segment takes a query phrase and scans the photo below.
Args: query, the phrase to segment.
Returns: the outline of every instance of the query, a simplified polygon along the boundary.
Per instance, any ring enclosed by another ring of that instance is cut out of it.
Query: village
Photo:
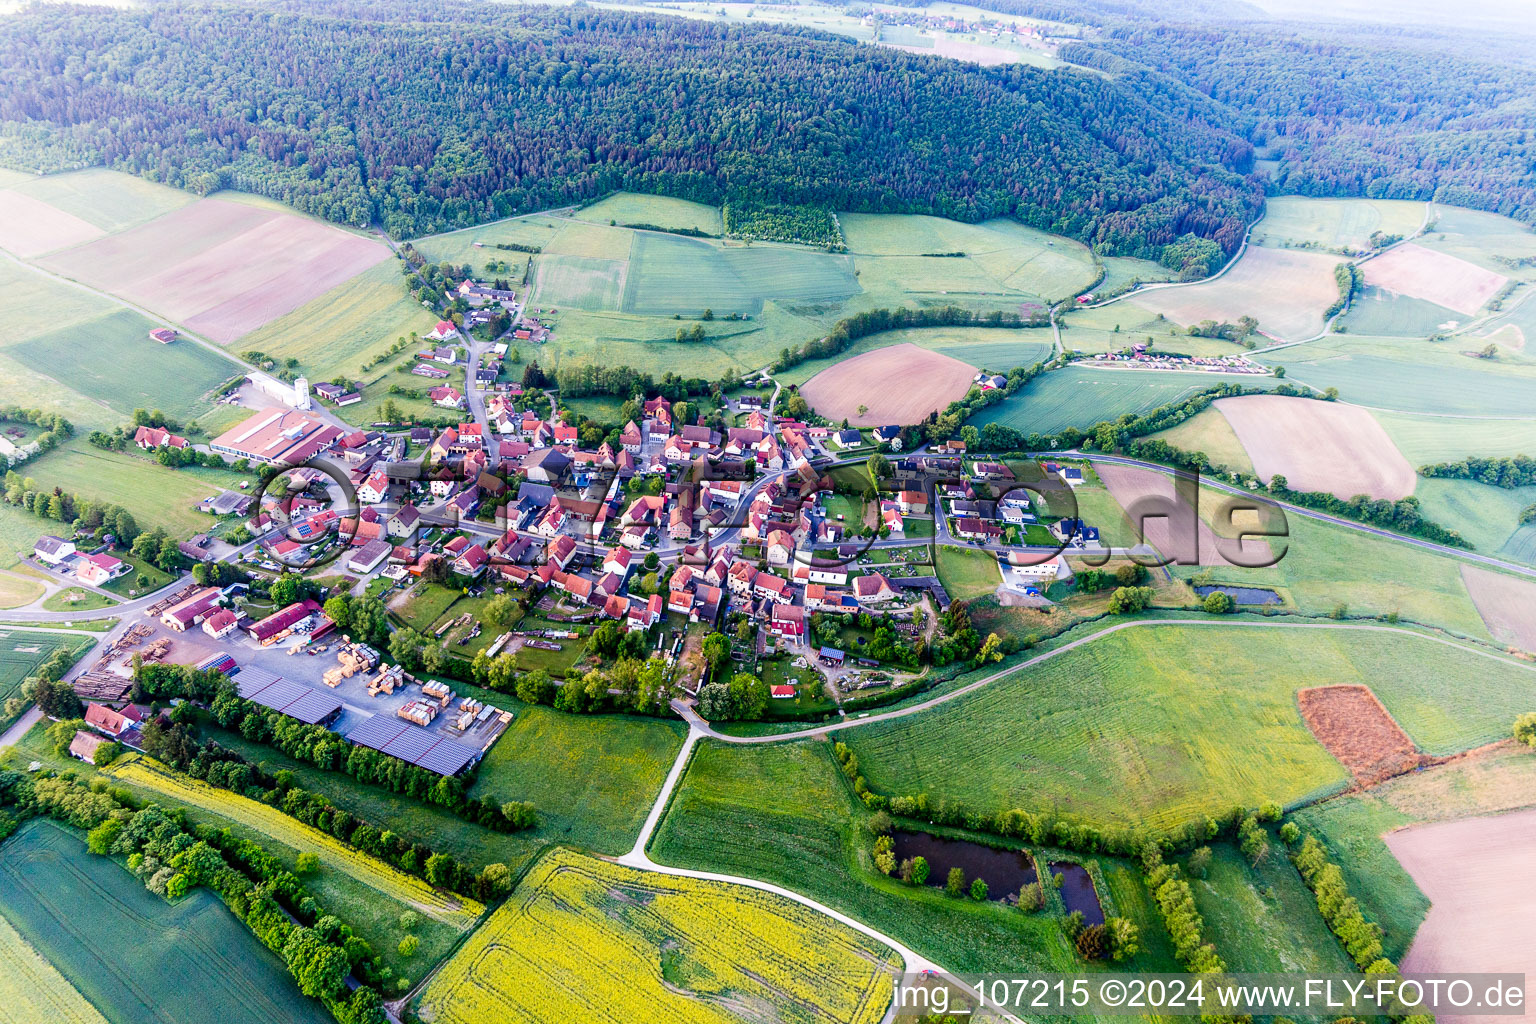
[[[90,706],[82,753],[104,738],[134,744],[133,725],[148,709],[129,702],[134,664],[161,660],[234,674],[240,697],[450,776],[474,766],[513,714],[474,697],[457,699],[445,677],[467,676],[471,657],[512,657],[524,673],[539,665],[564,682],[604,659],[588,650],[596,627],[608,621],[665,664],[669,691],[691,705],[707,682],[745,673],[762,682],[773,712],[837,713],[848,696],[896,689],[920,667],[912,643],[946,644],[950,598],[923,554],[932,543],[975,546],[995,557],[1000,592],[1045,604],[1043,589],[1073,573],[1059,551],[1101,549],[1096,529],[1074,516],[1046,515],[1002,463],[968,460],[961,440],[901,453],[908,434],[898,425],[860,429],[774,413],[780,390],[765,378],[722,393],[651,395],[635,402],[636,416],[600,440],[582,419],[562,416],[557,393],[497,378],[506,343],[486,345],[445,319],[426,339],[447,344],[421,351],[411,373],[442,381],[472,346],[464,388],[439,383],[430,390],[432,406],[467,418],[439,428],[347,428],[316,408],[305,380],[207,443],[206,449],[261,480],[259,488],[210,494],[200,509],[235,530],[213,530],[177,543],[187,563],[236,565],[267,595],[283,577],[307,581],[302,597],[285,604],[252,600],[248,584],[187,583],[154,603],[73,681]],[[396,630],[415,629],[444,651],[434,678],[340,632],[323,608],[327,593],[385,600]],[[92,588],[133,570],[107,543],[77,550],[74,540],[49,535],[35,545],[35,564]],[[489,624],[457,603],[508,596],[516,601],[514,620]],[[141,451],[185,450],[191,443],[166,429],[140,426],[132,440]],[[1066,494],[1083,481],[1081,469],[1050,463],[1039,469],[1047,486]],[[518,312],[514,293],[466,283],[460,294]],[[351,398],[339,384],[319,384],[312,394],[339,407]],[[442,605],[441,617],[412,613]]]

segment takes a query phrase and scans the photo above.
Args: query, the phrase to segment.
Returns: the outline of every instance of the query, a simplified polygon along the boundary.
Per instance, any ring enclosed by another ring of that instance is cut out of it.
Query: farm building
[[[95,756],[100,747],[113,741],[103,736],[83,730],[78,730],[70,742],[69,749],[70,755],[80,760],[90,763],[94,763]]]
[[[177,337],[179,333],[175,328],[162,327],[150,330],[148,333],[149,338],[161,344],[171,344]]]
[[[146,426],[139,426],[136,430],[134,440],[135,445],[141,449],[152,449],[164,446],[180,449],[188,448],[190,443],[186,438],[175,435],[162,428]]]
[[[254,415],[211,441],[209,446],[213,451],[263,464],[300,464],[331,448],[345,434],[340,428],[328,425],[319,419],[291,409],[268,409]]]
[[[392,550],[392,546],[385,540],[378,539],[368,541],[355,551],[348,560],[348,571],[363,574],[370,573],[382,563]]]
[[[182,632],[203,621],[214,609],[218,607],[223,595],[217,588],[207,587],[197,591],[185,599],[162,612],[160,616],[160,622],[173,631]]]
[[[204,618],[202,626],[205,633],[215,639],[220,639],[234,631],[238,624],[238,616],[229,609],[220,608]]]
[[[321,608],[312,598],[295,603],[253,624],[247,631],[251,639],[264,645],[270,644],[307,619],[318,614]],[[322,630],[316,629],[317,634]]]

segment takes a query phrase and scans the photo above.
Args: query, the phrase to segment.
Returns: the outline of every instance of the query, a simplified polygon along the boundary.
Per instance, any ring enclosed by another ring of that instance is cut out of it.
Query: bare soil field
[[[1468,315],[1475,314],[1509,279],[1456,257],[1410,243],[1398,247],[1362,265],[1366,283],[1393,293],[1425,300]]]
[[[915,424],[965,394],[977,371],[957,358],[907,343],[872,351],[837,363],[813,377],[800,388],[801,394],[817,412],[836,422],[846,417],[851,425]],[[857,412],[860,406],[868,407],[862,415]]]
[[[1320,743],[1348,770],[1359,786],[1369,786],[1412,770],[1427,761],[1367,686],[1336,685],[1302,689],[1298,693],[1298,702],[1303,718]]]
[[[29,196],[13,191],[0,191],[0,247],[24,258],[30,258],[51,251],[81,244],[100,237],[104,232],[82,219]]]
[[[1401,965],[1404,973],[1511,972],[1536,977],[1536,943],[1531,940],[1531,921],[1536,918],[1536,875],[1530,871],[1530,851],[1536,842],[1536,808],[1502,815],[1410,827],[1387,833],[1385,844],[1433,904]],[[1441,1016],[1441,1022],[1500,1022],[1514,1018],[1489,1015]]]
[[[1173,478],[1152,470],[1099,463],[1094,468],[1113,498],[1124,510],[1134,532],[1145,531],[1145,540],[1164,556],[1184,565],[1221,566],[1267,564],[1271,556],[1267,542],[1257,538],[1238,540],[1219,537],[1203,516],[1183,502],[1177,501]],[[1138,515],[1137,504],[1152,498],[1163,499],[1174,504],[1174,514]]]
[[[1203,320],[1234,321],[1246,315],[1258,320],[1260,332],[1284,340],[1300,340],[1320,333],[1324,325],[1323,311],[1337,298],[1339,291],[1333,270],[1342,258],[1319,253],[1279,250],[1250,246],[1239,261],[1225,275],[1213,281],[1186,286],[1138,292],[1136,304],[1186,326]]]
[[[1275,474],[1282,475],[1293,490],[1330,492],[1344,500],[1363,493],[1372,497],[1393,500],[1411,495],[1417,484],[1416,472],[1368,410],[1344,403],[1274,395],[1254,395],[1217,400],[1215,404],[1232,427],[1252,461],[1255,473],[1266,482]]]
[[[228,343],[304,304],[385,259],[390,253],[381,243],[302,217],[220,199],[204,199],[130,230],[53,256],[47,265],[177,321],[219,343]]]
[[[1515,577],[1463,564],[1461,568],[1462,579],[1479,614],[1493,637],[1500,642],[1536,654],[1536,583]]]

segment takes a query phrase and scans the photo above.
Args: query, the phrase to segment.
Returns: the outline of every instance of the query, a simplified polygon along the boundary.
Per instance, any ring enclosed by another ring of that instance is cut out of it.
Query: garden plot
[[[1329,492],[1345,500],[1362,493],[1374,498],[1395,500],[1413,494],[1418,476],[1379,423],[1363,408],[1342,403],[1274,395],[1223,398],[1214,403],[1230,424],[1252,460],[1254,471],[1266,482],[1279,473],[1293,490]]]
[[[851,425],[917,424],[935,411],[964,396],[976,374],[973,367],[953,357],[907,343],[875,350],[836,364],[816,375],[801,388],[802,397],[821,415],[835,422],[846,418]]]
[[[795,1022],[873,1024],[886,1014],[900,962],[892,952],[858,932],[786,898],[727,883],[664,876],[600,861],[558,848],[537,865],[509,899],[428,984],[419,1007],[421,1019],[439,1024],[497,1024],[556,1020],[654,1020],[706,1024],[751,1018]]]
[[[1508,281],[1507,277],[1448,254],[1410,243],[1395,248],[1374,259],[1365,262],[1362,267],[1366,283],[1392,293],[1424,300],[1470,316],[1483,307]]]
[[[1464,564],[1460,568],[1461,575],[1475,606],[1491,634],[1500,642],[1536,653],[1536,582]]]
[[[382,243],[297,215],[225,199],[211,198],[198,201],[129,230],[54,254],[45,262],[51,269],[86,282],[175,320],[221,344],[229,342],[293,310],[387,258],[389,250]]]
[[[1531,921],[1536,918],[1536,874],[1530,870],[1530,852],[1536,841],[1536,809],[1498,816],[1418,826],[1388,833],[1385,844],[1432,904],[1401,966],[1405,973],[1444,973],[1456,971],[1507,972],[1536,976],[1536,944],[1531,941]],[[1469,1015],[1449,1019],[1492,1024],[1513,1018]]]
[[[1136,297],[1136,304],[1187,326],[1206,320],[1234,322],[1244,316],[1254,316],[1262,332],[1283,340],[1298,340],[1316,335],[1324,329],[1324,311],[1339,295],[1334,269],[1342,260],[1338,257],[1319,253],[1278,250],[1251,245],[1237,263],[1217,279],[1192,285],[1140,291]]]
[[[1425,761],[1406,734],[1366,686],[1340,685],[1302,689],[1298,694],[1299,708],[1309,728],[1326,749],[1348,769],[1359,786],[1370,786],[1419,767]]]

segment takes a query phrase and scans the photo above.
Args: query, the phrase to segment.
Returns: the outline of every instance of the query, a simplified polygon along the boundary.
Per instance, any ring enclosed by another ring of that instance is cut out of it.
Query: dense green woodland
[[[1536,70],[1514,42],[1354,25],[1338,28],[1251,23],[1119,24],[1094,41],[1065,46],[1062,57],[1123,76],[1127,84],[1135,82],[1150,100],[1186,91],[1208,97],[1227,112],[1203,115],[1258,145],[1274,145],[1280,161],[1273,185],[1279,192],[1315,196],[1345,195],[1443,201],[1536,221],[1536,134],[1532,130],[1532,97],[1536,95]]]
[[[0,135],[7,161],[29,170],[99,162],[201,192],[230,186],[279,198],[307,212],[359,226],[377,220],[398,236],[422,234],[629,189],[719,204],[730,199],[879,212],[931,212],[968,221],[1012,214],[1031,225],[1080,238],[1104,251],[1156,257],[1164,244],[1191,232],[1233,251],[1263,200],[1249,144],[1205,116],[1218,107],[1196,94],[1153,101],[1102,76],[1021,66],[982,68],[781,27],[744,28],[624,12],[382,1],[367,4],[159,5],[143,10],[93,10],[88,18],[49,4],[0,22]]]

